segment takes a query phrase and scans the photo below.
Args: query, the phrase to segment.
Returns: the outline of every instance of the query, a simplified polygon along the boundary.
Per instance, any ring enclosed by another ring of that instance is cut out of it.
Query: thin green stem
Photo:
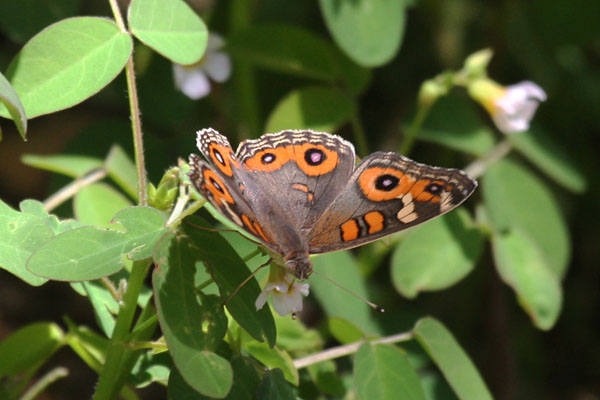
[[[193,214],[198,210],[203,207],[206,202],[207,201],[203,199],[197,201],[193,203],[176,217],[172,219],[170,218],[171,222],[167,225],[170,227],[174,227],[180,224],[183,219],[188,216]]]
[[[195,292],[199,292],[203,290],[206,287],[215,282],[214,281],[212,278],[210,278],[208,279],[199,285],[195,288]]]
[[[263,252],[264,251],[260,248],[258,248],[243,258],[243,261],[246,262],[258,255],[262,254]]]
[[[365,132],[357,109],[351,117],[351,123],[353,130],[354,138],[356,145],[357,152],[362,158],[368,154],[368,145]]]
[[[61,367],[54,368],[44,375],[21,396],[19,400],[32,400],[38,396],[41,392],[57,380],[68,376],[69,372],[65,367]]]
[[[493,149],[482,157],[474,161],[465,168],[465,172],[473,178],[477,178],[484,174],[489,167],[497,162],[506,156],[512,149],[512,145],[508,139],[505,139],[496,144],[496,145]]]
[[[367,342],[367,340],[362,340],[357,342],[346,345],[336,347],[311,355],[297,359],[293,361],[294,367],[298,369],[306,367],[310,365],[329,360],[341,357],[355,353],[359,349],[361,345]],[[371,341],[370,342],[374,344],[393,343],[411,340],[413,339],[413,332],[406,332]]]
[[[104,179],[107,175],[107,170],[101,168],[89,172],[89,173],[76,179],[53,194],[44,201],[44,208],[48,213],[75,195],[83,188],[91,184]]]
[[[119,312],[111,338],[107,349],[105,362],[100,373],[99,381],[93,397],[94,400],[104,400],[115,399],[121,390],[123,385],[124,380],[129,370],[126,368],[132,352],[126,346],[125,339],[130,331],[133,319],[137,306],[137,301],[147,273],[150,262],[146,260],[133,262],[131,273],[129,278],[127,290],[123,298],[123,304]]]
[[[125,70],[129,100],[134,147],[134,152],[138,181],[138,203],[141,205],[147,205],[147,195],[146,174],[142,131],[135,75],[133,53],[129,58],[126,65]],[[129,34],[122,16],[120,9],[116,0],[108,0],[116,22],[122,32]]]

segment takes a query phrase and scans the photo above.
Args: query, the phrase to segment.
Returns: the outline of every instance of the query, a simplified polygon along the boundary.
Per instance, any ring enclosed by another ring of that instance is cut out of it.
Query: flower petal
[[[263,308],[266,303],[269,293],[268,291],[264,290],[259,294],[255,302],[255,306],[257,311]]]
[[[205,71],[208,76],[213,80],[220,83],[224,82],[228,80],[231,74],[232,67],[230,58],[227,54],[220,52],[215,52],[207,55],[205,62],[202,67]]]
[[[200,68],[188,69],[180,65],[174,64],[173,69],[175,86],[188,97],[193,100],[196,100],[204,97],[210,93],[211,86],[204,72]]]

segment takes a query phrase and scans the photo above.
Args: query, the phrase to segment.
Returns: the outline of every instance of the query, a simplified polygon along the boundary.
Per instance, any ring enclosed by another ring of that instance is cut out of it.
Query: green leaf
[[[475,266],[483,249],[483,236],[480,230],[473,226],[473,222],[468,212],[460,209],[429,222],[410,231],[394,251],[391,262],[391,274],[394,287],[405,297],[414,298],[422,291],[440,290],[452,286],[466,276]]]
[[[396,55],[400,47],[403,37],[405,21],[404,2],[396,0],[340,0],[336,1],[320,0],[319,4],[327,26],[335,41],[351,59],[360,65],[367,67],[376,67],[387,63]]]
[[[266,371],[256,393],[256,398],[263,400],[296,400],[297,398],[291,386],[285,380],[282,371],[278,368]]]
[[[327,327],[329,331],[334,338],[341,343],[346,344],[356,342],[365,338],[365,335],[359,328],[349,321],[343,318],[333,317],[329,317],[327,320]]]
[[[234,291],[239,288],[239,292],[226,303],[227,309],[235,320],[251,335],[256,339],[260,341],[266,340],[270,347],[275,344],[276,336],[275,324],[270,310],[266,307],[257,311],[254,304],[261,290],[255,278],[251,279],[240,288],[240,284],[250,275],[250,271],[236,252],[222,236],[213,232],[202,230],[202,226],[207,226],[205,222],[196,217],[187,217],[183,224],[184,232],[190,237],[196,248],[198,257],[197,261],[201,261],[219,287],[222,301],[226,301]]]
[[[35,216],[45,221],[55,235],[80,227],[81,223],[75,220],[69,219],[60,221],[55,215],[48,214],[43,204],[37,200],[27,199],[20,203],[20,208],[22,212]]]
[[[233,373],[228,361],[213,352],[224,336],[227,329],[227,321],[219,297],[200,295],[201,304],[199,304],[194,285],[194,265],[197,257],[195,248],[189,238],[169,235],[159,242],[155,254],[156,269],[153,274],[153,283],[159,321],[174,362],[185,381],[197,391],[208,396],[222,398],[228,393],[232,385]]]
[[[340,81],[350,90],[354,93],[359,93],[365,89],[370,77],[370,71],[357,66],[327,41],[309,31],[288,25],[265,25],[263,26],[254,26],[235,33],[227,41],[226,49],[234,56],[257,66],[283,73],[321,80],[331,83]]]
[[[0,238],[0,267],[8,271],[33,286],[39,286],[48,280],[33,274],[26,269],[26,263],[30,256],[43,244],[53,237],[53,233],[46,218],[24,212],[18,212],[12,209],[0,200]]]
[[[392,345],[380,344],[374,345],[366,343],[359,348],[354,361],[354,377],[359,399],[426,399],[416,372],[402,351]]]
[[[114,227],[112,220],[113,216],[119,211],[132,205],[130,201],[120,193],[110,186],[102,183],[96,183],[87,186],[78,191],[74,199],[74,214],[79,221],[87,225],[91,225],[109,228]]]
[[[53,323],[39,322],[27,326],[18,330],[0,342],[0,378],[9,375],[15,375],[20,374],[26,371],[32,371],[38,368],[53,354],[63,345],[64,334],[58,325]]]
[[[141,354],[131,371],[131,375],[130,382],[137,388],[145,387],[155,382],[165,385],[167,384],[171,370],[175,370],[170,356],[168,352],[164,352],[156,354],[151,351],[146,352]]]
[[[298,370],[294,367],[292,358],[290,356],[287,351],[275,347],[271,348],[267,343],[257,341],[248,335],[245,331],[241,332],[242,347],[251,355],[263,364],[270,368],[278,368],[282,370],[286,380],[291,383],[297,386],[299,383],[299,377]]]
[[[545,173],[549,177],[567,189],[575,193],[581,193],[585,191],[587,187],[587,183],[585,177],[570,154],[565,151],[564,147],[556,143],[552,139],[547,133],[537,129],[533,129],[514,135],[508,135],[508,138],[514,147]]]
[[[117,314],[118,310],[118,303],[103,286],[96,281],[85,281],[80,283],[85,291],[85,294],[89,299],[94,311],[97,323],[106,337],[110,338],[114,329],[115,321],[113,314]]]
[[[91,227],[83,227],[68,231],[57,236],[40,247],[28,260],[27,267],[31,272],[41,276],[56,280],[76,281],[97,279],[118,272],[122,267],[122,256],[126,255],[131,259],[139,260],[150,257],[157,241],[166,232],[165,223],[165,217],[159,212],[154,209],[140,206],[124,209],[115,216],[115,222],[121,225],[125,231]]]
[[[251,360],[245,357],[237,356],[232,359],[231,363],[234,373],[234,382],[231,390],[228,396],[231,399],[251,399],[255,397],[260,380],[257,372]]]
[[[24,108],[17,94],[5,77],[0,72],[0,101],[8,111],[10,116],[14,122],[23,140],[26,140],[27,123],[27,119]]]
[[[426,141],[437,143],[451,148],[478,156],[482,156],[493,148],[495,141],[492,131],[483,123],[473,107],[472,103],[465,99],[455,96],[446,96],[439,99],[433,106],[422,129],[418,131],[417,138]]]
[[[180,0],[133,0],[130,5],[128,15],[129,26],[133,34],[145,44],[175,63],[186,65],[198,62],[204,54],[207,44],[208,32],[204,23],[184,1]]]
[[[282,317],[275,313],[274,315],[277,331],[277,346],[283,349],[294,352],[303,351],[309,351],[322,348],[323,340],[316,330],[306,328],[299,320],[290,318],[289,316]]]
[[[551,191],[544,185],[542,181],[521,164],[510,160],[503,160],[490,167],[485,174],[482,180],[482,187],[485,204],[492,222],[498,232],[518,230],[529,237],[541,251],[546,263],[559,279],[563,277],[566,271],[570,257],[570,242],[567,227],[558,205]]]
[[[102,160],[94,157],[74,155],[46,155],[26,154],[21,157],[21,161],[25,164],[35,168],[36,168],[62,174],[71,177],[76,178],[80,177],[93,170],[103,166]]]
[[[137,200],[137,174],[135,165],[128,156],[126,152],[118,145],[113,145],[110,150],[104,162],[105,163],[105,167],[110,177],[128,194],[134,199]]]
[[[445,377],[459,399],[466,399],[464,400],[476,399],[481,400],[492,399],[490,392],[470,359],[447,328],[435,319],[429,317],[419,320],[414,329],[414,334],[416,339],[430,356]]]
[[[76,17],[63,20],[48,27],[31,39],[21,50],[9,66],[6,75],[22,101],[28,118],[32,118],[71,107],[94,95],[112,81],[123,68],[132,51],[132,41],[129,35],[122,31],[110,20],[97,17]],[[6,117],[8,110],[0,108],[0,115]]]
[[[379,329],[372,317],[373,310],[366,304],[359,299],[313,273],[309,279],[311,290],[329,317],[337,317],[347,320],[367,334],[377,334]],[[319,274],[324,276],[364,298],[368,298],[365,282],[359,271],[358,265],[349,252],[336,252],[317,256],[312,259],[314,268]]]
[[[290,93],[276,105],[269,117],[265,128],[265,132],[276,132],[288,129],[310,129],[318,131],[333,132],[349,120],[355,109],[354,101],[336,89],[319,86],[314,86],[295,90]]]
[[[521,305],[530,316],[537,327],[546,331],[553,327],[560,313],[562,302],[562,291],[557,276],[549,269],[538,248],[527,235],[516,230],[505,234],[495,233],[493,237],[493,252],[496,266],[501,277],[515,292]]]
[[[311,377],[317,388],[326,394],[340,396],[344,394],[345,388],[341,380],[340,373],[337,369],[336,363],[331,360],[328,360],[307,366],[307,369]]]

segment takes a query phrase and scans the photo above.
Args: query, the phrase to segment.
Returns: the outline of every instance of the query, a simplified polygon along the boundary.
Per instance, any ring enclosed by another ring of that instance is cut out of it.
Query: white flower
[[[188,66],[173,64],[173,70],[175,85],[180,90],[188,97],[194,100],[202,98],[209,94],[211,89],[209,78],[216,82],[220,83],[225,81],[231,76],[231,61],[228,55],[219,50],[223,47],[224,41],[222,37],[215,33],[211,33],[208,38],[207,47],[205,55],[198,63]]]
[[[507,134],[525,131],[529,129],[529,124],[535,113],[540,102],[545,101],[547,97],[543,89],[536,84],[530,81],[524,81],[517,84],[504,87],[493,81],[486,78],[474,80],[469,86],[469,94],[483,105],[490,114],[495,124],[500,131]]]
[[[543,89],[536,84],[530,81],[525,81],[517,84],[506,87],[503,96],[496,99],[494,103],[495,107],[495,111],[492,115],[494,122],[500,131],[507,133],[514,133],[529,130],[529,124],[535,113],[540,102],[545,101],[547,97]]]
[[[272,304],[275,310],[279,315],[284,316],[290,313],[296,313],[302,311],[303,307],[303,296],[308,296],[309,292],[309,284],[298,282],[293,276],[288,273],[286,269],[278,266],[272,266],[271,271],[267,285],[259,295],[255,302],[256,310],[261,309],[265,304],[269,295],[272,294]]]

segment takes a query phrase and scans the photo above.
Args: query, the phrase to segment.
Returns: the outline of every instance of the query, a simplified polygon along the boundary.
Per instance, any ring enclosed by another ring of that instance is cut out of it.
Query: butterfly
[[[312,273],[312,264],[308,255],[348,249],[371,242],[391,234],[417,225],[454,209],[466,200],[477,187],[477,182],[461,170],[429,166],[392,152],[375,152],[366,157],[357,165],[354,147],[351,143],[336,135],[308,130],[290,130],[263,135],[259,138],[243,141],[234,152],[226,137],[211,128],[197,131],[197,146],[208,162],[195,154],[189,156],[190,171],[189,176],[194,187],[222,214],[242,229],[251,234],[298,279],[304,280]]]

